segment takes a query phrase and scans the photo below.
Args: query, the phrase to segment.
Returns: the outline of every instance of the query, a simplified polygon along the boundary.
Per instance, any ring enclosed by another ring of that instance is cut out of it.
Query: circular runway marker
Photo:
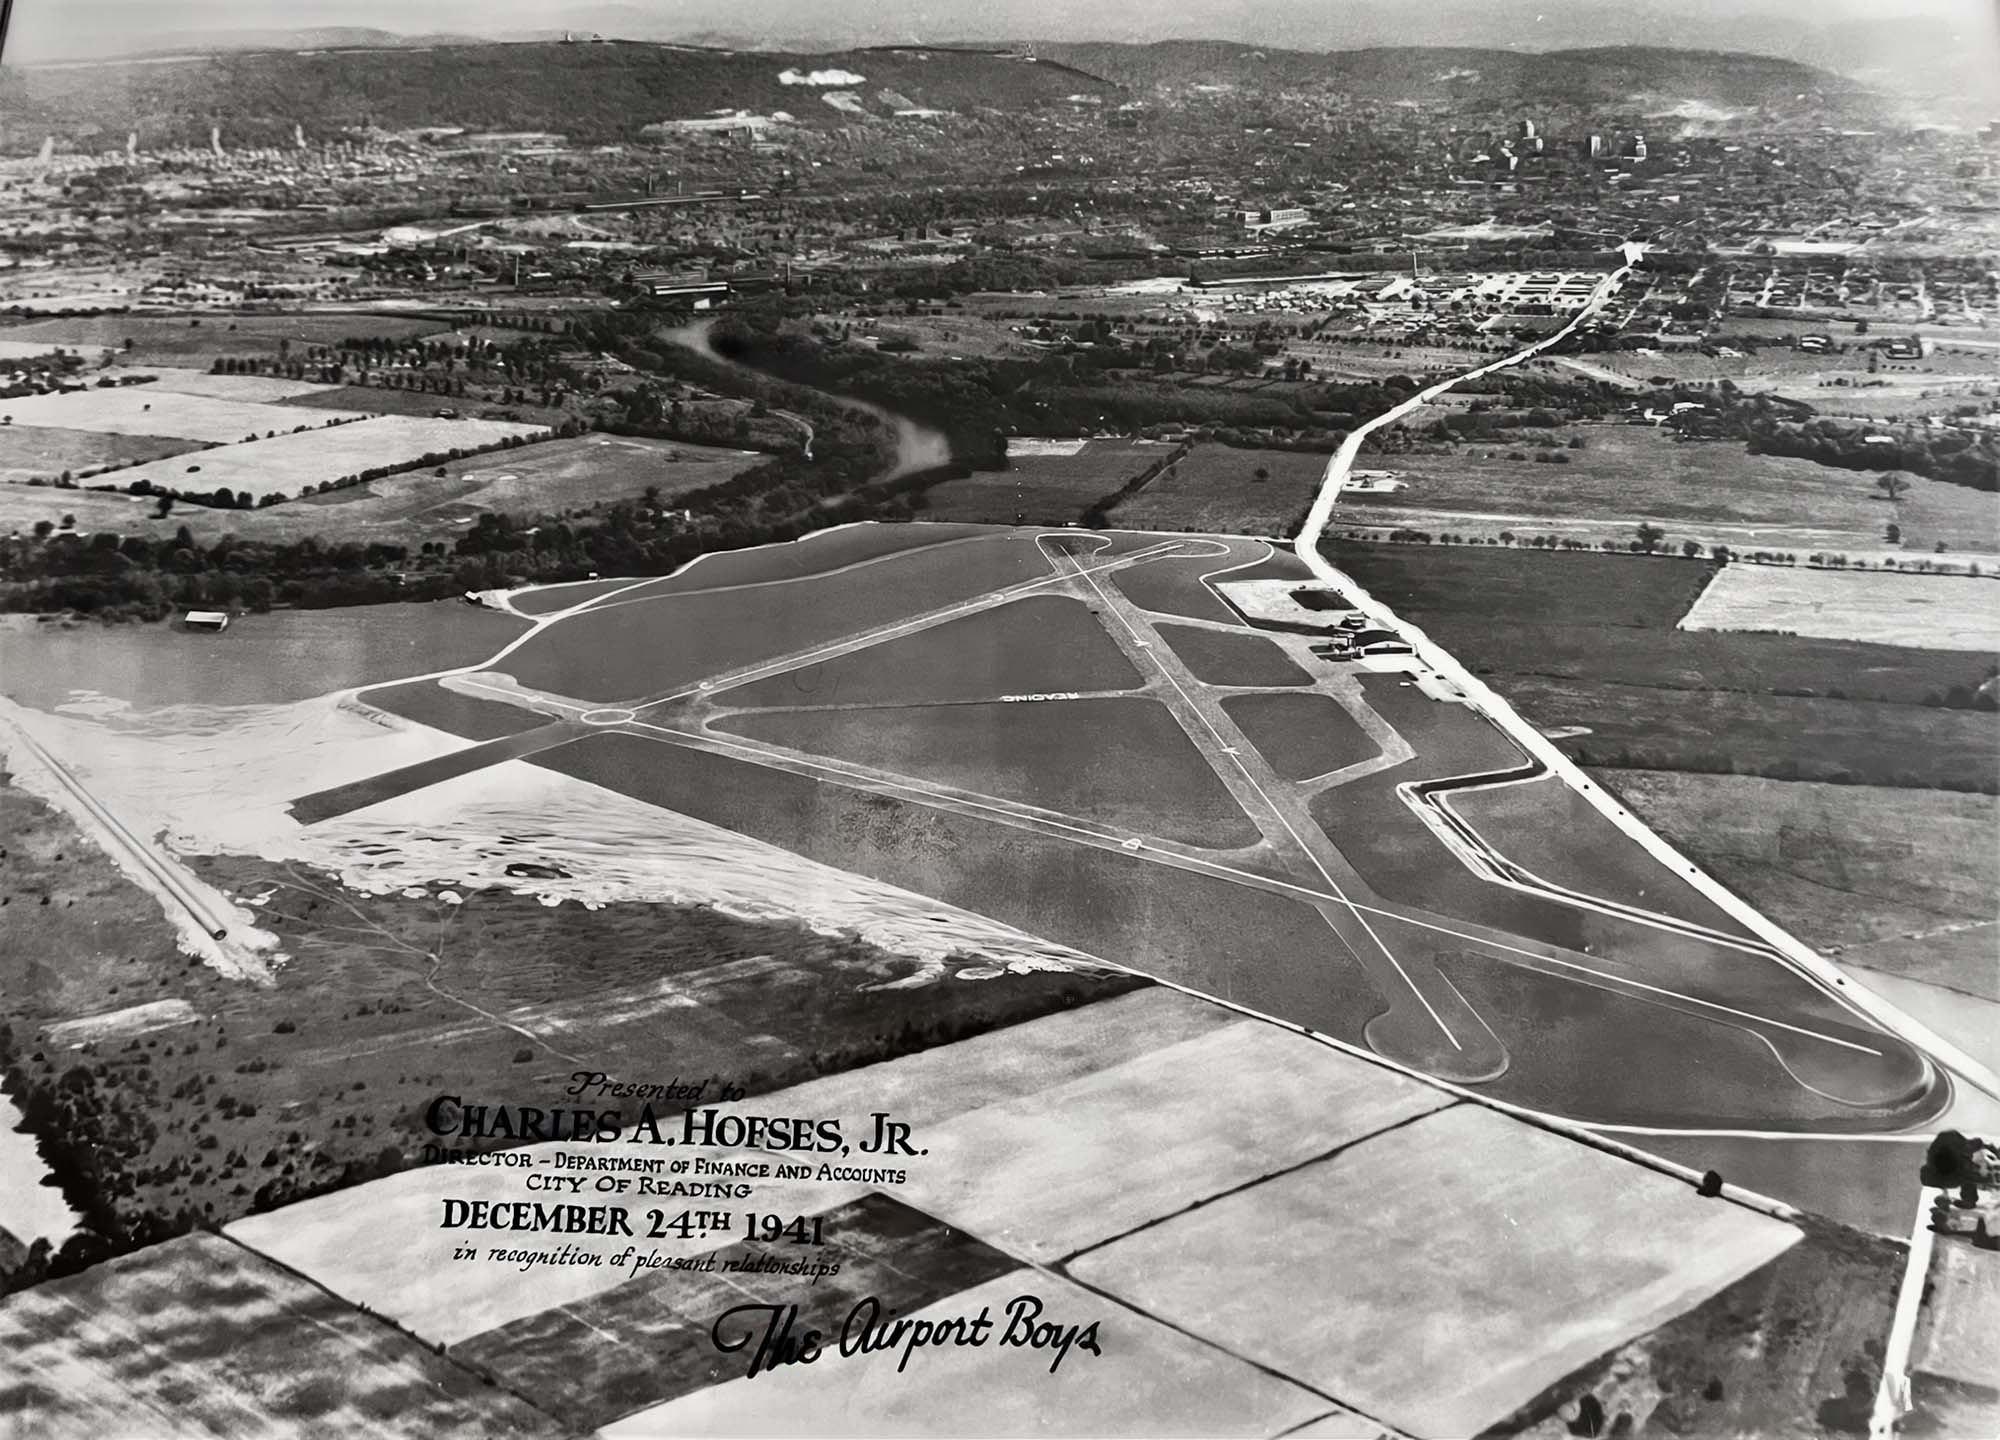
[[[627,723],[636,718],[636,711],[625,708],[608,707],[590,710],[583,713],[580,718],[583,723],[600,726],[609,726]]]

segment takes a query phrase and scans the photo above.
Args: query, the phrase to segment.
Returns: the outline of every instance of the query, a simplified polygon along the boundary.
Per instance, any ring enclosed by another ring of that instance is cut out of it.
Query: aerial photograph
[[[2000,1435],[2000,8],[1985,0],[335,0],[13,0],[0,6],[0,1440],[652,1440],[661,1436],[1978,1439]]]

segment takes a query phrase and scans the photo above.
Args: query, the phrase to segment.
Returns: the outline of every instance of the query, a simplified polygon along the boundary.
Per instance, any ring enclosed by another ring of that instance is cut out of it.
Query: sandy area
[[[252,913],[187,871],[162,841],[163,819],[147,805],[131,805],[125,792],[110,792],[86,773],[95,757],[89,744],[80,745],[65,721],[0,698],[0,756],[16,785],[71,817],[85,837],[107,855],[125,877],[155,899],[175,931],[178,948],[230,976],[260,978],[278,957],[275,937],[255,925]],[[21,742],[23,733],[40,743],[127,833],[120,835],[74,793],[31,746]],[[217,939],[174,892],[175,885],[210,918],[227,928],[227,936]],[[126,835],[144,847],[151,863],[136,854]],[[188,800],[199,808],[208,798],[196,796]],[[172,884],[162,877],[156,866],[172,876]]]
[[[1054,439],[1030,437],[1009,438],[1008,453],[1010,457],[1072,457],[1081,453],[1090,442],[1086,439]]]
[[[139,365],[129,367],[127,374],[157,376],[153,388],[182,394],[243,402],[266,403],[322,392],[336,387],[324,384],[271,376],[214,374],[204,369],[184,367]],[[302,418],[292,423],[313,423],[308,419]]]
[[[47,356],[59,349],[74,353],[83,348],[73,345],[63,345],[53,341],[34,341],[0,340],[0,360],[16,360]]]
[[[1991,579],[1743,565],[1725,566],[1681,620],[1682,629],[1760,631],[1938,649],[2000,651],[2000,588]]]
[[[161,435],[224,443],[241,441],[248,435],[290,431],[299,425],[322,426],[337,418],[360,419],[361,412],[282,407],[255,401],[188,394],[155,386],[135,386],[61,394],[16,397],[5,403],[15,423],[132,435]]]
[[[1310,591],[1325,593],[1330,597],[1338,593],[1334,587],[1320,582],[1278,579],[1226,580],[1216,582],[1216,588],[1247,613],[1256,618],[1328,631],[1335,629],[1344,612],[1339,610],[1309,610],[1293,598],[1295,592]]]
[[[76,1230],[79,1217],[56,1188],[40,1183],[49,1172],[42,1161],[35,1137],[17,1129],[25,1118],[9,1098],[0,1094],[0,1226],[26,1245],[41,1237],[56,1249]]]
[[[857,877],[740,835],[521,761],[508,761],[307,828],[286,810],[296,797],[467,748],[460,738],[331,696],[276,706],[176,706],[140,713],[108,700],[51,714],[0,703],[136,833],[159,838],[169,854],[246,854],[321,867],[358,892],[387,894],[424,886],[503,887],[549,903],[634,901],[707,904],[749,918],[798,920],[826,933],[852,933],[927,964],[901,984],[927,984],[943,978],[948,955],[979,955],[968,978],[1089,963],[1085,956],[915,893]],[[251,927],[255,912],[189,878],[223,912]],[[532,861],[535,876],[508,873]]]

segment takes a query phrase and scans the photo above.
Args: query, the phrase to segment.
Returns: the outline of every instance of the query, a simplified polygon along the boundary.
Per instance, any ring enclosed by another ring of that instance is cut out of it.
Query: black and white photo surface
[[[0,1440],[701,1436],[1976,1437],[2000,1433],[2000,18],[1985,0],[990,0],[423,0],[12,0],[0,50]]]

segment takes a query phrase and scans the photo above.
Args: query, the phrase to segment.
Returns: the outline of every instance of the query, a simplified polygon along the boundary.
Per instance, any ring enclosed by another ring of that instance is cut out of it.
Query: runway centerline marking
[[[1358,922],[1456,1050],[1463,1051],[1463,1045],[1365,917],[1351,903],[1288,818],[1251,773],[1241,756],[1225,741],[1170,670],[1162,664],[1158,669],[1223,753],[1227,754],[1245,780],[1306,856],[1339,903],[1347,904]],[[1078,567],[1076,573],[1086,582],[1139,645],[1147,644],[1128,618],[1105,593],[1093,574]]]
[[[1328,878],[1331,893],[1208,858],[1148,844],[1143,836],[1122,836],[1034,812],[1035,807],[998,805],[975,795],[951,793],[915,782],[877,775],[833,759],[799,752],[801,764],[862,784],[902,793],[923,804],[962,807],[1077,835],[1106,848],[1116,848],[1160,864],[1201,871],[1255,887],[1288,891],[1304,900],[1345,906],[1375,936],[1365,917],[1372,914],[1536,961],[1575,970],[1612,986],[1627,986],[1878,1058],[1883,1052],[1825,1033],[1510,944],[1396,911],[1353,901]],[[790,759],[776,750],[730,740],[711,733],[679,730],[639,718],[609,729],[649,731],[696,746],[734,752],[749,762],[775,769],[774,759]],[[467,678],[460,684],[504,698],[517,699],[517,694]]]

